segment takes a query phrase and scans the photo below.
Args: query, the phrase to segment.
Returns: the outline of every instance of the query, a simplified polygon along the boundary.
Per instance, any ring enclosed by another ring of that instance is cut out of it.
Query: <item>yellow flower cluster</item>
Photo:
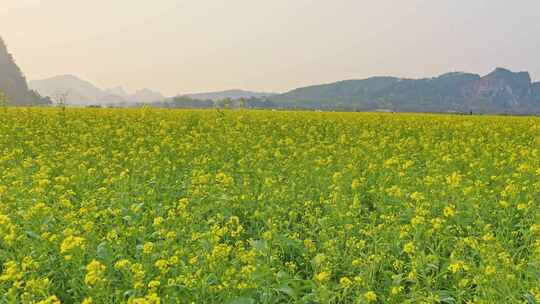
[[[96,285],[101,282],[105,282],[105,273],[106,267],[98,261],[94,260],[93,260],[86,266],[86,270],[85,283],[90,287],[92,287]]]

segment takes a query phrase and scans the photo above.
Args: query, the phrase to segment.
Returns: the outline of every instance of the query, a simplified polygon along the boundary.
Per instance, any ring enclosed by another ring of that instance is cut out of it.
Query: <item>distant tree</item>
[[[69,92],[58,92],[54,94],[53,98],[58,107],[64,108],[66,107],[67,99],[69,95]]]
[[[54,94],[53,98],[55,101],[57,105],[61,109],[60,114],[61,119],[60,120],[64,127],[66,126],[67,115],[66,114],[66,103],[68,95],[69,95],[68,92],[59,92],[55,94]]]
[[[191,98],[187,96],[178,96],[173,98],[172,102],[167,102],[162,105],[166,107],[187,108],[209,108],[213,106],[213,102],[209,100],[196,100]],[[160,103],[156,103],[156,105],[160,106]]]
[[[239,107],[242,108],[246,108],[247,103],[246,99],[242,98],[240,98],[239,101]]]
[[[223,107],[226,108],[230,108],[232,104],[232,100],[229,98],[225,98],[223,101]]]

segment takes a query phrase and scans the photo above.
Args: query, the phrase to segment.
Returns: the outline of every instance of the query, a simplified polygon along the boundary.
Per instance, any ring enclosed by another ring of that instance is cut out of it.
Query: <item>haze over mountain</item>
[[[29,82],[29,86],[44,96],[50,96],[53,100],[60,94],[68,93],[66,103],[72,105],[97,105],[108,104],[131,103],[151,103],[165,100],[165,98],[161,93],[146,89],[139,90],[132,94],[127,93],[121,86],[117,87],[105,89],[100,88],[88,81],[84,80],[72,75],[62,75],[40,80],[33,80]],[[211,100],[215,101],[220,100],[229,99],[233,100],[253,98],[263,98],[275,95],[277,93],[256,92],[236,89],[231,90],[180,95],[195,100]]]
[[[67,105],[109,105],[153,103],[157,106],[194,107],[206,107],[220,105],[212,101],[228,99],[244,101],[232,103],[223,103],[223,105],[271,108],[339,109],[369,111],[376,110],[426,112],[457,112],[540,114],[540,82],[532,82],[529,72],[514,72],[500,67],[485,76],[461,72],[451,72],[432,78],[412,79],[393,77],[374,77],[358,80],[348,80],[332,83],[298,88],[282,94],[262,93],[238,90],[182,95],[168,100],[160,93],[145,88],[130,95],[121,87],[101,89],[89,82],[72,75],[66,75],[33,81],[27,84],[25,78],[0,37],[0,91],[4,92],[10,101],[18,105],[38,105],[50,103],[50,99],[42,98],[36,91],[43,96],[54,98],[65,93]]]
[[[8,51],[3,39],[0,36],[0,91],[6,94],[9,102],[14,104],[29,105],[49,104],[49,100],[41,97],[37,94],[29,89],[25,77],[15,62],[13,56]]]
[[[60,94],[66,94],[66,103],[72,105],[96,105],[109,104],[132,103],[148,103],[160,101],[165,98],[161,93],[146,89],[139,90],[132,94],[127,93],[122,87],[118,87],[107,89],[102,89],[87,81],[72,75],[63,75],[41,80],[34,80],[29,82],[29,86],[44,96],[48,96],[54,99]]]
[[[390,75],[399,77],[422,78],[443,74],[448,71],[470,71],[487,75],[496,65],[516,70],[529,70],[534,79],[540,79],[540,62],[538,58],[540,27],[538,20],[540,5],[539,0],[522,0],[518,2],[505,0],[436,1],[429,0],[297,1],[284,0],[264,1],[237,0],[233,1],[200,1],[160,0],[157,6],[155,1],[111,0],[80,1],[66,0],[45,1],[35,0],[2,0],[0,7],[0,33],[9,43],[11,52],[16,54],[17,62],[29,79],[41,79],[54,75],[73,74],[97,81],[104,88],[121,85],[130,90],[147,87],[169,96],[176,94],[226,90],[234,88],[265,92],[284,92],[292,88],[344,79],[362,79],[377,75]]]

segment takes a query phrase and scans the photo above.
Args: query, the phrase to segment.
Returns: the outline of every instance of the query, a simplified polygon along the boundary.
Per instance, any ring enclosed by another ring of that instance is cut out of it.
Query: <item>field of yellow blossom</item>
[[[540,118],[512,117],[249,111],[135,109],[131,110],[6,108],[0,110],[0,303],[228,303],[232,304],[283,303],[534,303],[540,302]]]

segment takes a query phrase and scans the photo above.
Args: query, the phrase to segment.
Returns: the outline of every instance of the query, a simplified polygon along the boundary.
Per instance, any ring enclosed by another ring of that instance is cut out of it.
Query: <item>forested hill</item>
[[[315,108],[352,108],[360,110],[373,110],[382,109],[394,111],[429,111],[442,112],[455,111],[466,112],[470,111],[500,113],[504,112],[519,113],[540,113],[540,82],[533,83],[528,72],[514,72],[500,67],[485,76],[459,72],[448,73],[434,78],[416,79],[407,79],[392,77],[376,77],[360,80],[347,80],[328,84],[311,86],[295,89],[286,93],[270,97],[271,101],[278,104],[289,106]]]

